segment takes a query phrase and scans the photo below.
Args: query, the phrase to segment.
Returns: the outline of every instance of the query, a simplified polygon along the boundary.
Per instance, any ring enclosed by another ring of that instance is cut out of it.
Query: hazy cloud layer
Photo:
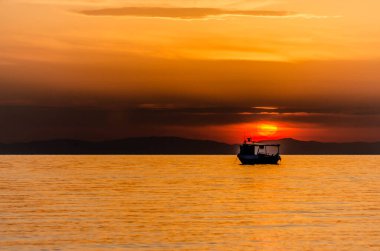
[[[164,7],[124,7],[120,8],[109,8],[90,10],[83,10],[78,12],[86,15],[99,16],[127,16],[150,17],[166,18],[187,19],[200,19],[219,16],[243,16],[266,17],[287,17],[304,16],[304,14],[297,13],[293,12],[283,11],[255,10],[233,10],[214,8],[198,8]]]
[[[173,104],[149,104],[150,106],[145,105],[134,108],[128,109],[128,115],[132,120],[138,124],[171,125],[194,126],[226,125],[264,121],[299,123],[304,123],[334,127],[356,126],[371,127],[376,127],[380,126],[380,110],[371,110],[367,108],[345,109],[334,108],[334,109],[305,107],[301,108],[283,107],[269,111],[260,107],[228,107],[224,106],[214,107],[177,107]]]
[[[377,129],[380,125],[380,113],[370,114],[360,114],[360,110],[333,110],[309,108],[279,108],[270,112],[262,108],[239,107],[189,107],[172,104],[142,104],[123,109],[110,109],[90,107],[48,107],[24,105],[0,105],[0,116],[3,120],[0,124],[0,142],[11,142],[62,138],[98,140],[148,135],[184,135],[183,130],[196,132],[201,128],[218,127],[238,125],[244,123],[255,123],[263,121],[279,124],[288,123],[292,124],[307,125],[311,128],[316,125],[328,127],[330,132],[338,133],[345,128],[355,128],[356,133],[372,133],[371,140],[380,140],[380,135]],[[219,135],[222,141],[229,141],[228,135]],[[237,131],[233,137],[239,138],[241,132]],[[176,127],[183,131],[172,131]],[[239,141],[230,141],[237,143]]]

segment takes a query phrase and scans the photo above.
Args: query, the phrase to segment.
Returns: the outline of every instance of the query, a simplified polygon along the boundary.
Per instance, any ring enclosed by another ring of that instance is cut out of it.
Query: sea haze
[[[192,250],[379,250],[380,214],[380,156],[284,156],[280,165],[254,166],[241,166],[235,156],[0,156],[0,248],[4,250]]]

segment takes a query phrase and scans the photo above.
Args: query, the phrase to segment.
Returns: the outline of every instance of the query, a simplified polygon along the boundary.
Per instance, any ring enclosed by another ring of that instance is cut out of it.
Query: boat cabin
[[[237,157],[241,160],[242,164],[277,164],[278,161],[281,160],[280,153],[280,144],[274,144],[256,143],[252,141],[252,138],[247,138],[240,146],[240,151]]]

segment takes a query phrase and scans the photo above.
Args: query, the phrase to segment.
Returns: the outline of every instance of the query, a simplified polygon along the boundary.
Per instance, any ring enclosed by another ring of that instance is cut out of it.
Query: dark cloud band
[[[166,18],[189,19],[201,19],[211,17],[228,15],[233,16],[245,16],[268,17],[283,17],[294,16],[299,15],[295,12],[281,11],[253,10],[232,10],[213,8],[184,8],[162,7],[124,7],[122,8],[108,8],[92,10],[83,10],[78,12],[85,15],[98,16],[127,16],[150,17]]]

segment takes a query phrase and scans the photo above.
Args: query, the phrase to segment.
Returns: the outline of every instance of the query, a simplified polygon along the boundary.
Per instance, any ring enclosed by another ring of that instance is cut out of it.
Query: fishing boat
[[[251,138],[247,138],[240,146],[240,151],[237,156],[243,165],[266,164],[277,164],[281,160],[280,153],[280,144],[273,144],[255,143]]]

